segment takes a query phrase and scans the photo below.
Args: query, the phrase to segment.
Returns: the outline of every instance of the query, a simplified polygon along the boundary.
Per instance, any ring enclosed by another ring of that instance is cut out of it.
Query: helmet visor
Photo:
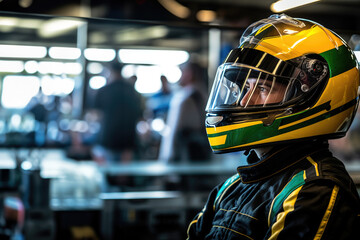
[[[206,111],[221,110],[232,108],[236,109],[241,108],[245,109],[250,108],[255,108],[271,106],[282,106],[299,95],[294,92],[295,85],[298,85],[296,78],[277,76],[263,70],[250,66],[242,64],[237,64],[225,63],[218,68],[213,87],[206,107]]]

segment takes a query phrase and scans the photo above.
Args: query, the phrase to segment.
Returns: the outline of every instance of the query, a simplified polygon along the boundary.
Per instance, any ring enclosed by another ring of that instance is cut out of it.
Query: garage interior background
[[[211,157],[207,163],[163,164],[157,161],[159,145],[165,126],[164,119],[147,117],[138,123],[139,149],[131,163],[111,165],[99,164],[93,157],[94,138],[100,126],[91,113],[95,92],[106,83],[103,73],[104,64],[115,59],[125,63],[126,68],[123,73],[126,77],[137,76],[136,89],[146,101],[161,88],[160,74],[165,74],[174,90],[181,73],[178,66],[190,58],[198,60],[206,72],[205,83],[210,87],[217,67],[229,50],[236,46],[243,30],[251,23],[275,13],[269,7],[276,1],[266,0],[121,0],[94,0],[72,1],[21,0],[17,1],[0,0],[0,239],[138,239],[184,239],[188,223],[202,207],[210,190],[214,186],[235,173],[240,153],[229,154]],[[289,16],[312,19],[340,34],[354,50],[359,50],[360,32],[360,0],[323,0],[285,11]],[[332,141],[332,146],[337,155],[344,161],[356,184],[360,187],[360,152],[358,119],[345,139]],[[54,119],[40,124],[29,111],[33,99],[38,97]],[[40,87],[43,93],[42,97],[38,96]],[[146,58],[145,51],[151,54]]]

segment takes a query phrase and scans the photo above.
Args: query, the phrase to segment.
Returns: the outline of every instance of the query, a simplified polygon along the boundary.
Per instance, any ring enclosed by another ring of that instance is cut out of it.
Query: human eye
[[[261,93],[268,93],[269,92],[269,88],[266,86],[259,86],[258,89]]]

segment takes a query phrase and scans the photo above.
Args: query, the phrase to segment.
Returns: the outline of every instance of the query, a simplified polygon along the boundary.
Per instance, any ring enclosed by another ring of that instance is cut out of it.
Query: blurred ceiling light
[[[38,62],[36,61],[27,61],[26,63],[25,61],[24,67],[26,72],[30,74],[36,73],[38,70]]]
[[[74,89],[75,85],[75,81],[73,79],[69,78],[56,77],[44,76],[41,80],[41,84],[42,92],[46,95],[54,95],[61,96],[70,94]]]
[[[3,86],[1,98],[1,102],[3,107],[8,108],[23,108],[30,102],[31,98],[37,94],[39,90],[40,86],[40,82],[38,77],[32,76],[10,75],[12,76],[5,76],[3,80]]]
[[[73,75],[77,75],[81,73],[83,69],[81,64],[76,62],[77,63],[73,62],[75,63],[64,63],[64,73],[67,74]]]
[[[19,20],[18,18],[12,17],[0,17],[0,25],[3,26],[16,26]]]
[[[22,18],[21,20],[20,18],[16,26],[20,28],[31,29],[37,29],[43,24],[43,20],[39,19],[28,19]]]
[[[163,67],[161,70],[163,74],[167,78],[168,82],[173,83],[175,83],[179,81],[182,75],[182,72],[178,66],[174,66],[170,67]]]
[[[51,15],[61,16],[78,17],[84,17],[88,18],[91,17],[91,16],[90,0],[86,1],[68,1],[66,4],[66,1],[59,6],[59,5],[50,12]],[[75,2],[73,3],[70,2]]]
[[[63,73],[64,73],[64,63],[60,62],[56,62],[42,61],[43,62],[39,62],[39,72],[43,74],[50,74],[48,73],[59,75]]]
[[[197,12],[196,16],[199,21],[204,22],[211,22],[215,20],[216,18],[216,12],[211,10],[199,10],[201,11]]]
[[[81,55],[81,51],[79,48],[67,47],[50,47],[48,52],[50,57],[56,59],[78,59]]]
[[[160,82],[161,71],[159,67],[157,66],[138,66],[136,70],[137,81],[135,83],[135,88],[139,93],[144,94],[151,94],[156,92],[160,90],[161,88],[161,80]]]
[[[115,59],[116,53],[114,49],[104,49],[92,48],[88,48],[84,50],[84,55],[86,59],[92,61],[109,62]]]
[[[8,32],[14,30],[12,29],[16,28],[37,29],[41,24],[43,21],[44,20],[36,19],[17,18],[13,17],[0,17],[0,31],[4,32]]]
[[[136,71],[137,67],[136,65],[129,64],[125,65],[122,69],[121,74],[124,78],[130,78],[135,75],[136,75]]]
[[[89,42],[93,43],[94,44],[101,44],[107,42],[108,38],[108,36],[102,32],[100,31],[97,32],[93,31],[95,32],[90,32],[88,36]]]
[[[38,31],[39,36],[43,37],[44,38],[51,38],[60,36],[75,30],[79,27],[86,23],[83,22],[78,20],[74,20],[61,18],[54,18],[49,20],[42,24]]]
[[[37,67],[39,72],[42,74],[52,74],[59,75],[64,74],[77,75],[81,73],[83,69],[82,70],[82,65],[79,63],[74,62],[72,63],[54,62],[46,61],[43,61],[39,62]]]
[[[160,73],[162,74],[155,77],[160,79],[160,75],[164,75],[167,79],[169,83],[175,83],[179,81],[182,75],[182,72],[178,66],[167,66],[161,65],[163,66],[150,66],[154,68],[156,72]],[[138,67],[142,67],[140,65],[136,65],[128,64],[123,67],[122,72],[122,76],[125,78],[130,78],[135,75],[137,75]]]
[[[33,2],[33,0],[19,0],[19,6],[24,7],[22,8],[27,8],[31,6]]]
[[[190,16],[190,10],[186,7],[174,0],[158,0],[159,3],[166,9],[171,13],[176,16],[180,18],[186,18]]]
[[[189,59],[189,53],[185,51],[177,50],[161,50],[139,49],[119,49],[119,57],[121,62],[125,63],[142,64],[165,65],[179,65],[185,62]]]
[[[104,68],[102,64],[100,63],[94,62],[90,62],[89,64],[88,62],[87,69],[88,73],[93,74],[100,74],[103,70]]]
[[[13,30],[17,25],[19,20],[17,18],[9,17],[0,17],[0,31],[5,32],[9,32]]]
[[[89,87],[92,89],[96,90],[106,85],[106,78],[102,76],[94,76],[89,79]]]
[[[321,0],[280,0],[276,2],[271,4],[270,8],[271,10],[272,11],[276,13],[283,12],[287,10],[301,6],[312,3],[320,1]]]
[[[191,52],[191,50],[194,51],[200,47],[201,47],[203,43],[200,41],[198,42],[193,40],[195,39],[192,38],[183,36],[180,40],[179,38],[173,39],[175,38],[169,39],[171,38],[165,38],[153,40],[153,45],[156,46],[163,46],[163,48],[172,49],[187,49],[187,51]]]
[[[46,47],[39,46],[35,46],[15,45],[0,45],[0,57],[17,58],[43,58],[46,56],[47,52]]]
[[[21,73],[24,69],[24,63],[21,61],[10,61],[0,60],[0,72],[15,73]]]
[[[61,81],[60,88],[60,95],[67,95],[69,94],[74,90],[75,86],[75,80],[71,78],[63,78],[58,80]]]
[[[166,36],[167,35],[169,31],[167,27],[163,26],[151,26],[153,27],[148,27],[140,29],[138,28],[125,29],[127,30],[117,32],[115,36],[114,35],[114,40],[119,43],[125,42],[144,41],[144,40],[162,38]]]

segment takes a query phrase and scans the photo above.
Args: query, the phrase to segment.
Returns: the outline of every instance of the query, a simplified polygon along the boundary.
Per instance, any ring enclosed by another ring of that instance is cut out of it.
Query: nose
[[[243,97],[240,102],[240,106],[243,107],[247,107],[245,106],[250,105],[252,104],[251,102],[251,98],[252,100],[251,95],[252,89],[251,89],[247,90],[247,91]]]

